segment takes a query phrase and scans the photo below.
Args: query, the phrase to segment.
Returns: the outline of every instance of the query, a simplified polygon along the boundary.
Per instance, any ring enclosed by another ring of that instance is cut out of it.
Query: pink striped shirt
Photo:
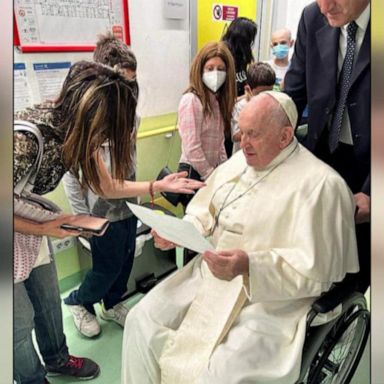
[[[219,105],[215,95],[211,95],[211,102],[213,113],[206,118],[203,115],[203,107],[199,98],[194,93],[188,93],[183,95],[179,104],[178,113],[178,127],[182,145],[182,152],[180,162],[189,163],[205,180],[217,166],[227,160],[224,144],[224,123],[220,112]]]

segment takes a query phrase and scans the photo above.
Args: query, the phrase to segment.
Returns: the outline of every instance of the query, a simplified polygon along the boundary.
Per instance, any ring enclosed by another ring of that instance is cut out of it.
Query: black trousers
[[[333,154],[330,153],[328,147],[328,132],[326,129],[322,135],[314,152],[314,154],[337,171],[344,179],[351,190],[353,194],[360,192],[365,181],[369,168],[366,164],[361,164],[356,158],[354,151],[353,145],[348,145],[341,142]],[[370,223],[356,224],[356,234],[360,268],[360,272],[347,277],[359,292],[365,292],[370,285],[371,253],[371,227]]]
[[[135,251],[137,222],[137,218],[133,216],[126,219],[115,222],[111,222],[104,235],[99,237],[93,236],[90,240],[92,259],[92,268],[86,275],[84,280],[78,289],[71,292],[64,302],[69,305],[82,305],[90,312],[95,315],[94,304],[102,300],[106,309],[109,309],[118,303],[122,301],[122,297],[127,289],[127,285],[133,264]]]

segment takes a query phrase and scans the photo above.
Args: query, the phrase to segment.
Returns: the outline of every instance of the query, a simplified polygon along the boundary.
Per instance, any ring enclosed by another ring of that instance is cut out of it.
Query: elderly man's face
[[[268,111],[274,101],[269,96],[265,97],[256,96],[259,99],[254,98],[242,110],[239,117],[239,126],[241,134],[241,147],[245,156],[248,165],[257,169],[261,169],[267,166],[281,151],[285,147],[282,143],[283,137],[283,130],[274,124],[269,124],[270,118]]]
[[[370,0],[317,0],[317,3],[320,8],[321,12],[327,19],[329,24],[333,27],[340,27],[347,24],[353,20],[356,20],[364,10],[368,4],[369,4]]]

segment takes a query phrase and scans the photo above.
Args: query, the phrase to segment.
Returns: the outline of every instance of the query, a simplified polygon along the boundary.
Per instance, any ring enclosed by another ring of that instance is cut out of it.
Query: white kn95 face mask
[[[226,77],[226,72],[224,71],[215,70],[213,71],[208,71],[203,73],[202,81],[209,89],[215,93],[216,93],[218,89],[222,86],[225,81]]]

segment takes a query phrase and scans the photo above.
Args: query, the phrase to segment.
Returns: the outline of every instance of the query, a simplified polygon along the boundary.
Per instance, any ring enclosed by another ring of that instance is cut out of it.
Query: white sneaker
[[[74,323],[79,332],[83,335],[87,337],[93,337],[99,335],[101,331],[100,326],[97,320],[96,316],[91,313],[84,307],[80,305],[67,305],[70,311],[73,315]]]
[[[125,320],[129,311],[122,303],[117,303],[113,308],[106,310],[104,306],[105,305],[101,305],[101,310],[100,317],[108,321],[113,321],[120,325],[120,326],[124,328]]]

